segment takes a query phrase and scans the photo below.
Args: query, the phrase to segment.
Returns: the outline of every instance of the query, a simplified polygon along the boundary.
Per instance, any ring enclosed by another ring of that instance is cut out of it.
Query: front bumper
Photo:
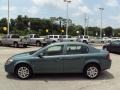
[[[5,71],[8,73],[14,73],[14,65],[11,63],[7,65],[4,65]]]

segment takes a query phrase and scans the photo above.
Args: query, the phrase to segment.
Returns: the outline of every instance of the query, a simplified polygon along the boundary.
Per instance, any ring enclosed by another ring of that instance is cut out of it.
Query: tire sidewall
[[[37,47],[41,46],[41,42],[37,41],[36,44]]]
[[[19,46],[17,42],[15,42],[14,45],[15,48],[18,48]]]
[[[2,42],[0,40],[0,46],[2,46]]]
[[[83,71],[84,76],[89,79],[94,79],[98,77],[100,73],[100,70],[98,66],[94,64],[90,64],[86,66]],[[87,75],[87,70],[91,67],[96,67],[96,68],[98,71],[98,73],[96,77],[92,78]]]
[[[28,79],[32,76],[32,69],[27,65],[20,65],[16,67],[15,70],[15,74],[18,78],[23,80]],[[21,78],[18,74],[19,67],[20,69],[21,67],[25,67],[29,69],[29,76],[25,78]]]

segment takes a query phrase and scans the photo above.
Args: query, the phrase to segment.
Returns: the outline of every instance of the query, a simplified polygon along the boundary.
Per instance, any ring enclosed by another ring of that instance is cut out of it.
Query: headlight
[[[13,60],[14,59],[8,59],[5,64],[6,65],[10,64]]]

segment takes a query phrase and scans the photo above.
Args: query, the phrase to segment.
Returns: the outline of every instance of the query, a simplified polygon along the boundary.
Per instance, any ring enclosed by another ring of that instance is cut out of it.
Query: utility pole
[[[86,27],[87,19],[87,15],[85,13],[85,15],[84,22],[85,20],[84,29],[84,35],[86,35]]]
[[[100,38],[102,38],[102,25],[103,13],[104,8],[99,8],[101,16],[101,21],[100,34]]]
[[[89,22],[89,15],[87,18],[87,29],[86,32],[88,36],[88,32]]]
[[[9,15],[10,11],[10,7],[9,0],[8,1],[8,15],[7,28],[7,33],[9,36],[9,31],[10,25],[9,27],[10,20],[10,16],[9,18],[10,14]]]
[[[68,12],[69,3],[71,3],[71,1],[69,0],[65,0],[63,1],[67,3],[66,8],[67,6],[67,18],[66,31],[66,40],[68,37],[68,32],[69,20],[69,10]]]

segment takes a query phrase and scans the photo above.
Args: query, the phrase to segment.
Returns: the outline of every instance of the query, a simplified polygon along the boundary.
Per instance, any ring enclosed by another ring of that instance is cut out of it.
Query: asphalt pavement
[[[89,80],[85,78],[84,78],[82,74],[46,74],[34,75],[31,79],[27,80],[21,80],[17,79],[14,75],[8,75],[4,70],[4,65],[7,59],[13,55],[18,53],[35,50],[39,49],[39,47],[34,47],[22,48],[4,47],[0,47],[0,90],[120,90],[120,59],[120,55],[110,53],[112,54],[110,54],[112,61],[112,65],[111,69],[108,70],[101,73],[101,74],[97,79],[93,80]],[[99,46],[97,46],[98,49],[102,48]]]

